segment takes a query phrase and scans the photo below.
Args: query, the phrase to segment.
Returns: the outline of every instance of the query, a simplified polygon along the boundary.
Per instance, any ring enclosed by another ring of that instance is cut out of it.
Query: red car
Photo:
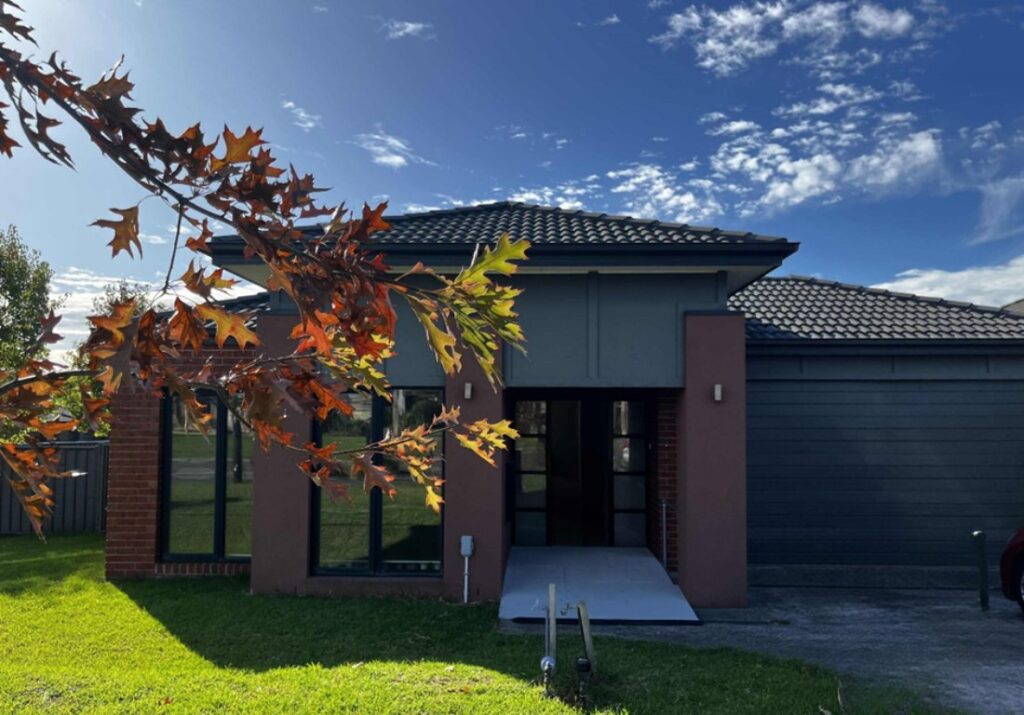
[[[1000,559],[1000,571],[1003,594],[1009,599],[1017,602],[1024,610],[1024,527],[1013,535],[1007,544]]]

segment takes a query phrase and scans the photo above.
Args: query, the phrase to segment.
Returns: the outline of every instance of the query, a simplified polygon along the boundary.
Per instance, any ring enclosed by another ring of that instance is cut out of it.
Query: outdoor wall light
[[[473,387],[472,383],[468,382],[464,384],[464,399],[472,399]]]
[[[722,402],[723,398],[723,384],[715,384],[713,390],[713,398],[715,402]]]

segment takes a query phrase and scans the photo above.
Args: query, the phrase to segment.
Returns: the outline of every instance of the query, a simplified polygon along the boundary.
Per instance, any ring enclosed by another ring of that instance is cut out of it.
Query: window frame
[[[444,554],[445,540],[445,503],[441,507],[439,526],[440,532],[440,566],[436,572],[403,572],[387,571],[384,567],[383,551],[384,499],[380,489],[375,487],[370,493],[369,517],[368,568],[362,569],[325,567],[320,565],[320,548],[322,488],[312,484],[310,491],[310,525],[307,572],[311,577],[357,578],[377,578],[392,579],[397,578],[438,579],[443,576],[445,564]],[[383,397],[371,395],[370,442],[383,438],[385,409],[389,402]],[[445,389],[441,386],[403,386],[389,386],[392,393],[399,390],[414,391],[429,391],[438,393],[440,404],[444,405]],[[313,418],[311,429],[312,440],[318,447],[322,445],[323,434],[321,421]],[[444,445],[442,436],[440,468],[440,477],[444,480]],[[375,455],[374,462],[380,462],[380,455]],[[441,489],[443,497],[445,488],[443,483]]]
[[[225,555],[225,543],[228,443],[227,407],[219,398],[214,390],[196,390],[197,398],[213,397],[215,401],[214,430],[213,440],[215,445],[213,547],[212,552],[174,552],[170,550],[172,472],[173,464],[173,408],[174,398],[166,389],[161,400],[159,506],[159,537],[160,559],[161,563],[251,563],[251,555]],[[253,515],[250,508],[250,522]]]

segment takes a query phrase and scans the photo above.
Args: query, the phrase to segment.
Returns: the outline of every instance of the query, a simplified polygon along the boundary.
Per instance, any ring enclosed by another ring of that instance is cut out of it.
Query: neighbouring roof
[[[747,318],[746,332],[748,340],[786,341],[791,340],[984,340],[1024,339],[1024,316],[1002,309],[888,291],[801,276],[761,278],[729,298],[729,307],[744,312]]]
[[[1024,315],[1024,299],[1018,300],[1003,306],[1002,309],[1008,312],[1016,314]]]
[[[633,245],[664,244],[721,244],[788,243],[785,238],[666,222],[514,202],[504,201],[457,208],[390,216],[384,216],[393,228],[378,235],[380,242],[390,244],[460,244],[493,243],[507,232],[513,239],[526,238],[535,244],[563,245],[580,244],[624,244]]]

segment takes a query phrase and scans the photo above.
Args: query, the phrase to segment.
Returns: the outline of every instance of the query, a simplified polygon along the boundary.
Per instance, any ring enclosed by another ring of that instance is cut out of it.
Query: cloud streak
[[[286,100],[281,103],[282,108],[288,111],[292,116],[292,123],[304,131],[308,132],[315,128],[322,127],[322,119],[321,115],[311,113],[291,100]]]
[[[395,169],[403,168],[411,164],[418,164],[436,166],[434,162],[423,157],[415,152],[407,141],[399,137],[389,134],[378,128],[375,132],[358,134],[352,142],[369,153],[373,163]]]
[[[391,19],[383,20],[382,30],[385,34],[386,38],[390,40],[396,40],[406,38],[432,39],[436,38],[433,24],[425,22]]]

